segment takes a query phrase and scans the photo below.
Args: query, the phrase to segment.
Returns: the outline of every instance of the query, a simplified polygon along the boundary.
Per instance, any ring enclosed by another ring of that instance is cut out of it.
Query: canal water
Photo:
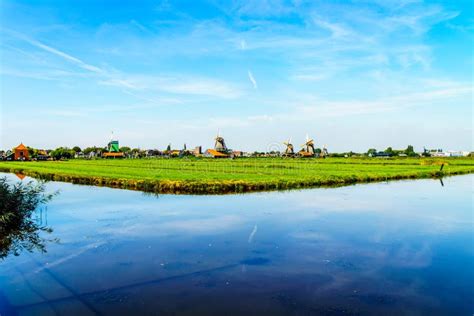
[[[474,251],[473,174],[436,180],[423,180],[368,184],[326,189],[216,196],[200,196],[152,195],[133,191],[51,182],[47,184],[47,192],[59,191],[58,195],[35,214],[37,220],[53,229],[53,233],[44,233],[46,253],[22,251],[18,256],[11,255],[0,261],[0,315],[442,315],[472,315],[474,311]],[[13,175],[0,174],[14,181],[20,181]]]

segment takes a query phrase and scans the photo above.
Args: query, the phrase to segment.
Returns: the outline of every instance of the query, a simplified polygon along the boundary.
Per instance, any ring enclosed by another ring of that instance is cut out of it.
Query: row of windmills
[[[234,151],[228,148],[224,139],[218,131],[214,141],[214,148],[205,150],[203,153],[200,145],[193,150],[188,150],[185,143],[182,149],[172,149],[171,144],[168,145],[166,149],[162,151],[154,149],[147,150],[139,152],[134,152],[133,156],[142,157],[167,156],[170,157],[199,156],[217,158],[227,158],[249,156],[249,154],[246,154],[240,151]],[[262,153],[258,155],[269,156],[298,157],[325,157],[328,153],[325,145],[322,149],[316,149],[314,140],[309,138],[307,134],[306,141],[301,147],[301,151],[295,152],[291,139],[283,143],[287,146],[283,152],[276,151],[278,152]],[[115,138],[112,131],[112,134],[106,150],[101,156],[105,158],[122,158],[131,157],[130,153],[126,153],[122,151],[119,145],[119,141]]]
[[[294,151],[294,147],[291,141],[290,137],[287,142],[282,143],[286,145],[285,151],[281,155],[285,157],[326,157],[328,154],[327,146],[325,145],[320,149],[316,149],[314,140],[310,139],[308,135],[306,135],[306,141],[301,147],[300,151],[296,152]],[[224,157],[235,156],[235,152],[227,148],[224,138],[218,132],[215,141],[214,149],[208,149],[204,155],[215,157],[215,158]]]
[[[310,139],[308,135],[306,135],[306,141],[301,147],[300,151],[296,152],[290,138],[285,142],[283,143],[286,147],[282,155],[286,157],[293,157],[297,156],[302,157],[316,157],[314,156],[324,157],[328,155],[327,147],[325,144],[322,149],[315,149],[315,144],[313,139]]]

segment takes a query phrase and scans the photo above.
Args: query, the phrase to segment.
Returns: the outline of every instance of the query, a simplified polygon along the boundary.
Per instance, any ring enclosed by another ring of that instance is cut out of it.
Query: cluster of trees
[[[409,146],[405,149],[398,150],[391,148],[393,147],[389,147],[383,151],[384,153],[389,155],[392,156],[399,156],[400,154],[404,154],[408,156],[409,157],[415,157],[419,155],[415,152],[415,151],[412,145],[407,145]],[[378,153],[377,149],[373,148],[372,148],[367,151],[367,155],[369,156],[373,156]]]
[[[91,152],[98,156],[102,155],[105,152],[107,152],[107,148],[103,147],[98,147],[94,146],[81,149],[78,145],[71,148],[67,147],[59,147],[55,149],[50,149],[46,150],[47,155],[52,158],[56,160],[65,159],[70,159],[76,157],[77,155],[81,155],[88,158]],[[137,148],[132,149],[126,146],[120,147],[120,151],[131,156],[139,157],[146,156],[146,152]],[[30,147],[27,147],[31,158],[38,158],[45,151]]]
[[[414,147],[412,145],[408,145],[406,149],[402,150],[395,150],[391,147],[389,147],[382,152],[391,156],[397,156],[401,154],[405,154],[409,157],[414,157],[419,155],[414,151]],[[378,152],[376,149],[372,148],[368,150],[367,155],[369,156],[373,156],[377,154]]]
[[[367,156],[372,157],[378,155],[382,153],[387,155],[390,156],[399,156],[403,154],[409,157],[416,157],[419,155],[414,151],[414,147],[412,145],[408,145],[406,149],[402,150],[395,150],[391,147],[389,147],[382,151],[378,151],[378,150],[374,148],[370,148],[366,153],[357,153],[352,151],[348,152],[338,153],[330,153],[329,156],[332,157],[344,157],[363,156]]]

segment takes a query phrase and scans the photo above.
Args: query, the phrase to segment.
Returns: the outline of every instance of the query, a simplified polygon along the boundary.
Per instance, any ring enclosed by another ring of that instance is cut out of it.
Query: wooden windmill
[[[215,144],[214,149],[218,152],[223,153],[227,153],[228,151],[228,150],[225,143],[224,138],[219,135],[219,130],[215,139]]]
[[[118,139],[114,138],[114,133],[112,130],[110,140],[107,146],[107,148],[108,152],[112,152],[117,153],[121,150],[118,149],[120,148]]]
[[[283,155],[286,156],[293,156],[294,154],[294,148],[291,142],[291,138],[289,138],[288,141],[282,143],[286,145],[286,148]]]
[[[325,158],[328,154],[327,145],[324,145],[321,152],[321,157]]]
[[[114,137],[114,134],[112,130],[110,140],[107,146],[107,152],[103,153],[102,157],[107,158],[124,158],[125,154],[122,152],[120,152],[120,148],[118,139]]]
[[[307,157],[311,157],[315,155],[314,141],[313,139],[309,139],[309,137],[310,136],[306,135],[306,140],[305,144],[301,145],[302,147],[301,151],[299,152],[301,156]]]
[[[204,152],[204,156],[208,157],[219,158],[229,158],[230,156],[230,151],[232,151],[228,149],[226,145],[223,137],[221,137],[218,130],[216,138],[215,137],[215,142],[214,149],[207,149],[205,153]]]

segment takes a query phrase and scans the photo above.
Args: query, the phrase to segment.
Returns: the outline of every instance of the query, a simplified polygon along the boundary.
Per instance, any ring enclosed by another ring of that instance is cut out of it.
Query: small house
[[[243,157],[244,155],[245,154],[241,151],[233,151],[232,154],[233,157]]]
[[[23,161],[30,160],[29,157],[29,153],[27,148],[22,142],[20,145],[14,148],[14,160],[18,160]]]
[[[214,149],[209,149],[204,153],[204,157],[215,158],[229,158],[230,156],[229,154],[218,151]]]
[[[200,146],[196,146],[194,150],[193,151],[193,155],[197,157],[198,157],[202,155],[202,147]]]
[[[50,155],[48,154],[46,150],[38,150],[37,157],[36,159],[39,161],[43,161],[51,159]]]

